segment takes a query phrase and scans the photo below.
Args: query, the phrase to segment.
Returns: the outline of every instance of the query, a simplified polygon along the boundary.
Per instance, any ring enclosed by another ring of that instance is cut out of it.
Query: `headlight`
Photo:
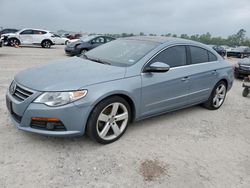
[[[75,48],[80,49],[81,49],[81,44],[77,44],[76,43]]]
[[[87,90],[78,90],[80,91],[64,92],[46,92],[40,95],[34,102],[37,103],[41,103],[45,104],[49,106],[59,106],[67,104],[73,102],[86,96],[87,94]]]

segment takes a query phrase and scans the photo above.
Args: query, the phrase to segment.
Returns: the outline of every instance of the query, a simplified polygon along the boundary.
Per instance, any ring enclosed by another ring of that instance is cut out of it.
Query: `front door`
[[[151,63],[158,62],[163,62],[167,64],[171,67],[169,71],[164,73],[141,73],[142,80],[141,109],[142,117],[149,116],[153,114],[176,109],[188,104],[189,82],[189,73],[185,71],[185,66],[187,61],[186,50],[186,46],[175,46],[166,49],[153,58],[146,66],[150,65]]]
[[[32,34],[33,36],[33,31],[30,29],[29,29],[22,31],[20,34],[20,40],[21,44],[32,44],[33,43],[33,39]]]
[[[105,38],[100,36],[101,37],[98,37],[92,40],[91,42],[92,46],[91,44],[91,49],[92,49],[96,47],[105,43]]]

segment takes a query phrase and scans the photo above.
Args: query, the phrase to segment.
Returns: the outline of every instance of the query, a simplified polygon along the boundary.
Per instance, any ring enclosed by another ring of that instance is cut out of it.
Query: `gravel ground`
[[[21,70],[40,64],[44,64],[51,60],[68,57],[64,55],[63,46],[55,46],[51,49],[44,49],[36,47],[13,48],[7,47],[0,48],[0,178],[0,188],[31,187],[105,187],[127,187],[198,188],[246,188],[250,186],[250,97],[245,98],[241,97],[242,87],[242,81],[236,79],[232,89],[228,94],[227,98],[222,108],[216,111],[210,111],[197,106],[152,118],[132,124],[120,140],[110,145],[100,145],[90,140],[86,137],[70,138],[52,138],[19,131],[10,122],[5,105],[5,93],[15,74]]]

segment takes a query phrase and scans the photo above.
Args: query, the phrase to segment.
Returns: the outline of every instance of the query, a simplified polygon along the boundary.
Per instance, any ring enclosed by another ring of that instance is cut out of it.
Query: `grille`
[[[17,85],[13,86],[13,84],[14,84],[16,83],[12,83],[11,88],[10,86],[10,92],[13,96],[14,97],[18,100],[21,101],[23,101],[29,97],[33,94],[32,92],[27,90],[28,89],[24,89],[24,88]],[[12,89],[15,91],[11,91]],[[14,89],[13,88],[14,86]]]

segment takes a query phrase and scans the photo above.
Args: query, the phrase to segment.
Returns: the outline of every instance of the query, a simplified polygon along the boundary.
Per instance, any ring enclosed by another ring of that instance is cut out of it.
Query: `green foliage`
[[[200,34],[195,34],[190,36],[186,34],[182,34],[179,36],[178,36],[175,34],[168,33],[166,34],[162,34],[159,36],[172,37],[179,37],[184,39],[188,39],[200,42],[206,44],[220,45],[235,46],[250,46],[250,39],[246,37],[246,30],[242,29],[241,29],[235,34],[231,35],[226,38],[218,37],[214,37],[208,32],[205,34],[198,35]],[[116,37],[114,38],[125,37],[134,36],[136,35],[145,36],[147,35],[143,32],[138,33],[140,34],[127,33],[117,34],[107,34],[105,35]],[[157,36],[157,34],[151,33],[150,32],[149,36]]]
[[[210,33],[208,32],[205,34],[200,35],[196,34],[197,35],[191,35],[190,37],[186,34],[184,34],[180,35],[180,38],[188,39],[196,41],[207,44],[221,45],[236,46],[250,46],[250,39],[246,37],[246,30],[242,29],[241,29],[235,34],[231,35],[225,39],[226,38],[218,37],[212,37]]]

